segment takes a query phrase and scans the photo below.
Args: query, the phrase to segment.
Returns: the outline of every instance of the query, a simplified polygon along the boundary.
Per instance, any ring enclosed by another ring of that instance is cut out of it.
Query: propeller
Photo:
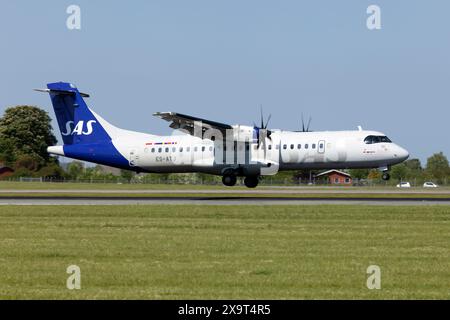
[[[306,127],[305,129],[305,125],[303,113],[301,114],[302,128],[301,132],[310,132],[310,130],[309,130],[312,119],[311,115],[308,120],[308,122]]]
[[[268,130],[267,127],[269,124],[269,122],[273,115],[269,114],[269,115],[266,122],[264,122],[264,114],[262,106],[260,106],[261,120],[261,124],[258,128],[253,122],[254,127],[256,130],[257,134],[256,135],[258,148],[258,150],[261,143],[262,142],[264,150],[265,150],[265,147],[266,139],[261,139],[261,131],[265,132],[265,137],[266,137],[271,140],[273,139],[269,136],[272,134],[272,131]]]

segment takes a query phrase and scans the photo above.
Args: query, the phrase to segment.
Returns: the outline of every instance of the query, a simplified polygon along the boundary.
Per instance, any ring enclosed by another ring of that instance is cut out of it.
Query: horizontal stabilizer
[[[64,95],[65,94],[72,95],[76,93],[76,91],[74,90],[65,90],[47,89],[34,89],[34,91],[49,93],[60,94]],[[82,97],[86,97],[86,98],[90,97],[89,94],[79,92],[79,93]]]

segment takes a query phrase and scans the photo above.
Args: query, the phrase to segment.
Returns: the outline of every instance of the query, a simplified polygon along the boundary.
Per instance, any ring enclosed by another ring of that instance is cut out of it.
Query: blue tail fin
[[[110,141],[111,137],[93,113],[87,106],[83,98],[89,96],[79,92],[75,86],[69,83],[59,82],[57,83],[51,83],[47,85],[48,91],[50,95],[64,144],[66,145],[95,143],[105,141]]]

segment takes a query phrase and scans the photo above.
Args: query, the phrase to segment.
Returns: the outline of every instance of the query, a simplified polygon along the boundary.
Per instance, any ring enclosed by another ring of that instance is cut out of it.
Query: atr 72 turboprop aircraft
[[[60,82],[47,84],[47,89],[36,89],[50,94],[51,99],[64,144],[48,147],[48,152],[52,154],[138,172],[157,173],[171,173],[200,172],[222,176],[223,183],[227,186],[235,185],[238,177],[244,177],[244,184],[250,188],[256,187],[261,177],[265,175],[272,175],[281,170],[343,169],[350,168],[377,168],[383,172],[383,179],[388,180],[390,166],[406,160],[409,156],[407,151],[394,143],[383,133],[363,130],[345,131],[325,131],[321,132],[270,130],[261,118],[261,126],[230,125],[172,112],[160,112],[153,114],[170,122],[170,127],[188,133],[183,135],[161,136],[124,130],[113,126],[88,107],[83,99],[90,96],[80,92],[75,86],[69,83]]]

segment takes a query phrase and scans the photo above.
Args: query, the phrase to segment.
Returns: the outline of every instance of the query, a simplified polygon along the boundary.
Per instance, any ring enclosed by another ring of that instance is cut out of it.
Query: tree
[[[404,163],[409,170],[414,171],[422,171],[422,168],[421,163],[419,159],[408,159],[410,160],[406,160]]]
[[[127,181],[129,183],[131,182],[132,178],[133,178],[135,173],[132,171],[122,169],[121,172],[121,177]]]
[[[37,171],[39,167],[39,159],[36,157],[31,155],[23,154],[25,155],[20,155],[15,162],[14,167],[16,169],[24,168],[31,172]]]
[[[16,159],[15,160],[14,153],[14,146],[11,140],[4,140],[0,138],[0,162],[4,165],[10,166],[12,167],[13,166]]]
[[[67,169],[67,173],[70,179],[75,180],[76,180],[82,175],[84,167],[82,163],[79,161],[73,161],[68,165]]]
[[[430,156],[427,160],[426,170],[426,174],[429,178],[434,179],[439,183],[441,183],[449,176],[450,172],[449,162],[447,158],[443,153],[444,152],[434,153],[431,157]]]
[[[368,169],[350,169],[349,172],[350,176],[351,174],[352,179],[358,180],[363,179],[367,179],[370,170]]]
[[[370,180],[380,180],[380,179],[382,175],[380,171],[376,169],[371,169],[368,174],[367,178]]]
[[[57,141],[52,132],[51,119],[46,111],[34,106],[18,106],[7,108],[0,120],[0,146],[6,146],[8,154],[5,155],[3,150],[3,158],[9,162],[15,162],[21,156],[26,155],[32,157],[38,161],[39,166],[43,166],[49,163],[55,163],[56,159],[49,156],[47,152],[47,147],[56,144]]]
[[[408,174],[408,168],[405,163],[402,163],[392,166],[391,173],[392,178],[395,180],[404,180],[407,178]]]
[[[55,164],[47,164],[49,165],[43,167],[37,172],[36,172],[35,176],[40,177],[42,177],[48,179],[58,179],[58,180],[64,177],[65,175],[64,171],[62,169],[59,165]]]

